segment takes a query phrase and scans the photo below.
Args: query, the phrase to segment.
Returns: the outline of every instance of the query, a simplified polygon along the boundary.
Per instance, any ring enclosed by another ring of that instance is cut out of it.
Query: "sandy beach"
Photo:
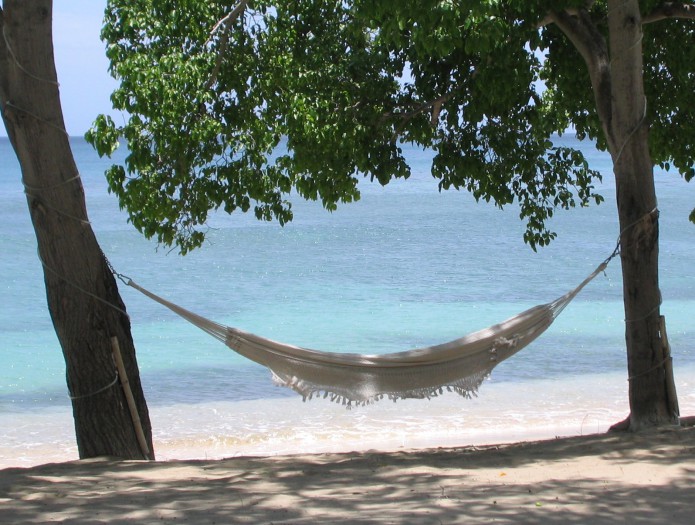
[[[50,523],[92,524],[101,523],[179,523],[202,524],[248,523],[256,524],[325,523],[436,524],[467,523],[573,523],[690,524],[693,520],[695,477],[695,427],[687,425],[639,433],[612,433],[503,445],[381,453],[377,452],[161,462],[116,461],[109,458],[49,464],[30,468],[11,468],[0,471],[0,522],[9,524]]]

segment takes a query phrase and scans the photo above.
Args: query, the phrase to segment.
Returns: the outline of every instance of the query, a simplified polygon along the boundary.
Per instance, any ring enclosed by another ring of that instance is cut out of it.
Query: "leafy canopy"
[[[121,126],[100,115],[86,137],[102,155],[112,153],[123,138],[130,149],[124,166],[112,165],[107,174],[109,185],[141,233],[186,252],[202,243],[210,210],[253,210],[259,219],[286,222],[292,219],[289,193],[320,201],[327,210],[359,198],[358,179],[368,177],[382,184],[411,174],[400,144],[409,143],[433,150],[432,174],[441,189],[464,189],[501,207],[515,203],[527,227],[523,238],[533,247],[546,245],[555,235],[546,224],[556,209],[602,201],[592,184],[600,175],[591,169],[580,151],[553,144],[553,135],[574,126],[579,136],[594,138],[605,149],[588,75],[580,56],[557,28],[538,24],[548,10],[583,2],[520,1],[373,1],[332,2],[328,0],[235,2],[206,0],[109,0],[102,34],[113,75],[121,84],[112,96],[113,108],[127,112],[127,122]],[[692,179],[693,140],[675,140],[695,130],[693,107],[684,102],[695,89],[691,66],[695,60],[691,26],[674,21],[645,36],[646,69],[654,159],[666,169],[672,165]],[[606,17],[605,2],[595,2],[590,14],[598,20]]]

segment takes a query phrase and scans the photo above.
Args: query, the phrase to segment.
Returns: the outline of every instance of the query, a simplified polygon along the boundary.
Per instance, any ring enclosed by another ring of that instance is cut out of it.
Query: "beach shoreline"
[[[590,523],[594,524],[622,522],[687,524],[692,522],[692,488],[695,484],[695,430],[689,417],[683,425],[635,433],[608,433],[511,444],[399,451],[233,458],[220,460],[120,461],[105,458],[0,470],[0,514],[6,523],[188,523],[192,524],[251,523]]]
[[[487,381],[479,398],[465,400],[451,393],[428,401],[408,400],[391,403],[384,402],[348,410],[339,405],[318,400],[305,403],[298,397],[228,402],[223,401],[162,406],[154,402],[150,408],[155,452],[157,460],[221,459],[230,457],[279,456],[305,453],[340,453],[376,450],[384,452],[477,446],[493,443],[504,444],[583,435],[605,432],[629,413],[625,381],[611,375],[605,376],[567,378],[560,382],[553,379],[519,383]],[[78,459],[72,415],[69,407],[41,412],[0,414],[0,426],[3,430],[0,442],[0,468],[27,467]],[[695,399],[688,379],[695,369],[679,368],[679,399],[682,413],[695,414]]]

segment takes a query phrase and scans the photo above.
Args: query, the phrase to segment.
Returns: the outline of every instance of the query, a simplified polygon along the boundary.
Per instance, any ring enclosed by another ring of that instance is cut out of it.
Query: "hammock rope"
[[[102,255],[111,272],[124,283],[171,310],[243,356],[270,369],[276,383],[291,388],[308,400],[319,394],[349,406],[356,404],[367,404],[383,399],[428,398],[439,395],[446,389],[467,397],[476,395],[479,386],[497,364],[510,357],[539,337],[583,288],[605,269],[610,261],[620,253],[623,234],[650,216],[660,214],[657,207],[621,230],[613,253],[574,289],[554,301],[533,307],[500,323],[447,343],[408,351],[382,355],[370,355],[322,352],[281,343],[214,322],[162,298],[140,286],[127,276],[116,272],[106,256]],[[46,264],[39,252],[39,258],[43,267],[85,294],[108,305],[128,317],[127,312],[120,307],[83,288]],[[25,190],[30,197],[37,198],[35,193],[60,186],[78,179],[78,175],[53,186],[37,188],[25,185]],[[88,225],[88,220],[67,214],[53,206],[46,206],[55,212]],[[109,384],[97,393],[113,386]],[[660,302],[649,314],[658,309]]]
[[[465,397],[475,396],[480,385],[496,365],[515,354],[545,332],[562,311],[588,283],[605,270],[610,260],[620,252],[617,248],[612,255],[603,262],[573,290],[551,302],[533,307],[500,323],[446,343],[407,351],[381,355],[370,355],[318,351],[282,343],[215,322],[171,302],[145,289],[124,275],[116,274],[124,283],[164,306],[245,357],[270,369],[277,384],[293,389],[305,400],[321,396],[348,406],[369,404],[382,399],[432,398],[446,391],[453,391]]]

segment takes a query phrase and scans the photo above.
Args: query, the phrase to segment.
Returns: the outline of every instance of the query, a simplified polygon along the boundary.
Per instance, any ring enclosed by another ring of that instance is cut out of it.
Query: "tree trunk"
[[[141,386],[129,321],[115,281],[88,221],[83,189],[64,126],[54,63],[52,39],[52,0],[5,0],[0,16],[0,106],[7,131],[20,163],[29,209],[37,240],[39,256],[43,265],[48,307],[65,358],[67,382],[72,401],[77,441],[80,459],[105,455],[131,459],[154,459],[148,411]],[[137,410],[144,432],[146,446],[139,442],[123,390],[117,376],[112,350],[112,337],[117,338]]]
[[[614,0],[609,2],[609,46],[611,58],[611,121],[608,127],[616,181],[616,194],[621,234],[621,257],[625,316],[630,405],[629,428],[633,430],[678,422],[678,408],[668,347],[661,325],[660,311],[661,297],[658,280],[658,214],[653,172],[653,164],[649,150],[649,128],[646,118],[646,99],[643,86],[642,33],[639,3],[635,1]]]

